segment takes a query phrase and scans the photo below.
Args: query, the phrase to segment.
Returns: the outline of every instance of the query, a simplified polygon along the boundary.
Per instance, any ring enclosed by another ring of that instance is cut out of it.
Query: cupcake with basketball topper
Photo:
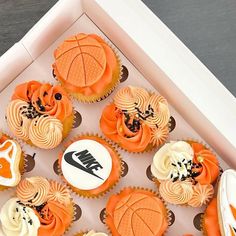
[[[201,143],[194,141],[173,141],[166,144],[158,150],[154,156],[151,167],[151,171],[159,188],[159,192],[161,196],[166,202],[177,205],[182,205],[194,207],[200,207],[207,204],[212,198],[214,194],[214,185],[220,173],[219,163],[215,154]]]
[[[0,220],[2,224],[2,230],[6,236],[19,235],[31,235],[46,236],[44,235],[59,236],[64,235],[71,225],[74,217],[74,207],[70,193],[67,187],[55,181],[37,176],[24,179],[18,184],[16,191],[16,196],[9,199],[2,207],[0,213]]]
[[[33,145],[43,149],[52,149],[58,146],[69,133],[73,125],[74,115],[72,103],[66,91],[60,85],[52,85],[48,83],[43,83],[35,81],[31,81],[18,85],[15,89],[12,96],[11,101],[7,107],[6,118],[8,126],[15,136],[20,139],[31,145]]]
[[[24,154],[22,150],[20,145],[14,140],[8,136],[0,132],[0,191],[2,191],[12,187],[14,187],[19,183],[21,179],[21,175],[24,173],[25,169],[25,165]]]
[[[93,198],[102,196],[106,193],[112,188],[116,185],[120,178],[122,173],[122,164],[121,159],[119,154],[113,146],[107,141],[104,138],[97,135],[89,134],[82,134],[72,139],[67,143],[65,145],[64,150],[60,153],[59,158],[59,171],[62,177],[66,184],[70,187],[72,191],[81,196],[89,198]]]
[[[152,191],[148,189],[137,188],[133,187],[129,187],[121,190],[120,193],[112,195],[109,199],[106,205],[106,215],[105,222],[108,228],[113,236],[139,236],[143,235],[148,236],[159,236],[163,235],[166,231],[171,220],[168,210],[165,205],[163,201],[159,198],[157,194]]]
[[[67,39],[55,50],[54,55],[55,61],[53,65],[53,72],[56,78],[71,95],[82,102],[95,102],[101,100],[109,95],[119,83],[121,74],[121,64],[117,55],[114,51],[100,36],[93,34],[88,34],[80,33]]]
[[[170,113],[167,101],[164,97],[155,93],[150,93],[145,89],[140,87],[128,86],[127,87],[121,88],[115,95],[112,103],[105,107],[102,113],[100,121],[100,127],[105,136],[118,144],[122,148],[130,152],[141,152],[148,151],[156,147],[159,147],[164,144],[168,137],[169,133],[169,129]]]

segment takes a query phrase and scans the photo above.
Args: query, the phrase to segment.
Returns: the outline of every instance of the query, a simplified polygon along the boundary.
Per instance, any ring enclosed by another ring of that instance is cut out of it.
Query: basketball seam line
[[[136,214],[144,224],[145,224],[152,234],[154,235],[154,233],[151,229],[142,218],[138,213],[135,212],[139,210],[148,210],[146,209],[148,208],[138,208],[140,209],[136,209],[135,211],[133,210],[131,218],[131,228],[134,236],[135,236],[132,222],[133,218],[133,215]],[[156,210],[148,209],[149,211],[152,211],[160,214],[160,212],[154,211]]]
[[[143,198],[138,200],[130,205],[130,206],[125,203],[125,205],[124,203],[122,207],[124,206],[128,207],[127,208],[124,213],[123,215],[125,215],[128,210],[135,204],[141,201],[146,199],[147,198],[149,197],[147,196],[146,196]],[[118,225],[117,223],[117,227],[118,229],[122,220],[122,217],[119,221]]]
[[[84,58],[85,57],[81,56],[82,60],[84,74],[84,78],[85,82],[84,80],[86,86],[87,82],[86,84],[87,79],[86,76],[86,71],[85,67]],[[78,39],[77,41],[77,35],[76,38],[78,46],[80,46],[79,41]],[[79,48],[79,49],[82,54],[82,51],[80,47]]]
[[[76,46],[71,48],[66,51],[65,51],[58,56],[57,55],[56,60],[60,59],[60,57],[64,55],[68,52],[69,52],[74,49],[78,48],[78,45]],[[85,44],[87,45],[80,45],[79,47],[95,47],[100,49],[104,49],[103,48],[95,45]]]

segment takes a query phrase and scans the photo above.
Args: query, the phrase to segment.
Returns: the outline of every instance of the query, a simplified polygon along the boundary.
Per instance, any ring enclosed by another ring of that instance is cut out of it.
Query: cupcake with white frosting
[[[8,200],[3,206],[0,212],[0,219],[3,231],[6,236],[20,235],[29,236],[43,236],[47,235],[54,236],[61,236],[67,231],[73,221],[74,213],[74,206],[70,195],[70,191],[63,185],[54,181],[49,181],[42,177],[30,177],[22,180],[17,187],[16,192],[16,196]]]
[[[61,86],[57,85],[54,86],[47,83],[42,83],[35,81],[31,81],[18,85],[15,89],[12,96],[11,101],[8,106],[6,112],[6,117],[9,128],[16,137],[21,139],[30,144],[43,149],[52,149],[58,146],[71,130],[74,118],[72,103],[67,93]]]
[[[181,205],[188,205],[194,207],[200,207],[207,204],[212,198],[214,193],[214,189],[213,185],[219,175],[219,164],[216,156],[208,149],[203,145],[197,142],[174,141],[166,144],[157,151],[153,159],[151,167],[151,171],[155,181],[159,189],[160,194],[165,201],[172,204]]]

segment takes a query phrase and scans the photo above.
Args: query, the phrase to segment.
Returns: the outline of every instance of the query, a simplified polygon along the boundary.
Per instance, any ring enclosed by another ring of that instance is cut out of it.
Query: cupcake
[[[218,215],[219,225],[221,233],[222,236],[235,235],[236,233],[236,197],[235,199],[236,193],[236,171],[231,169],[224,171],[223,173],[220,180],[218,189],[217,200],[217,205],[215,202],[215,208],[219,209],[218,210]]]
[[[168,212],[163,202],[152,191],[148,190],[139,189],[131,188],[124,188],[119,194],[113,195],[109,199],[106,206],[106,224],[110,231],[113,236],[162,236],[167,229],[168,225]]]
[[[20,181],[21,179],[21,175],[23,174],[24,170],[24,155],[20,146],[17,142],[13,140],[6,135],[0,132],[0,191],[7,189],[7,188],[16,186]]]
[[[10,102],[7,108],[6,115],[7,123],[10,129],[15,136],[23,140],[29,144],[36,146],[43,149],[52,149],[58,146],[61,142],[68,134],[72,128],[74,116],[71,100],[65,90],[60,85],[54,86],[47,83],[42,83],[35,81],[30,81],[19,85],[15,89]]]
[[[118,144],[122,148],[130,152],[142,152],[150,150],[155,147],[159,147],[164,144],[168,137],[169,131],[168,125],[170,118],[170,114],[167,102],[165,98],[154,93],[150,93],[144,89],[139,87],[128,86],[119,90],[114,97],[113,102],[104,108],[100,121],[100,127],[105,136]]]
[[[53,65],[54,74],[65,89],[76,98],[80,101],[85,102],[93,102],[98,101],[109,95],[114,90],[115,86],[119,83],[121,67],[120,62],[116,54],[112,49],[102,38],[97,35],[80,33],[67,39],[55,50],[54,55],[55,61]]]
[[[207,207],[203,216],[202,223],[202,229],[205,236],[221,236],[219,223],[217,208],[217,198],[213,198]],[[226,236],[227,234],[223,234],[222,235],[222,236]],[[228,235],[234,235],[232,234],[228,234]]]
[[[213,185],[217,179],[220,171],[217,157],[208,149],[204,145],[197,142],[174,141],[166,144],[157,151],[153,159],[151,167],[151,171],[159,188],[160,194],[165,201],[172,204],[181,205],[188,205],[194,207],[200,207],[207,204],[214,195],[214,189]]]
[[[116,184],[120,178],[121,174],[121,160],[119,155],[112,145],[102,138],[95,135],[81,135],[73,139],[65,145],[65,149],[59,156],[59,168],[61,172],[63,178],[73,191],[82,196],[87,197],[97,197],[104,194]]]
[[[93,230],[90,231],[85,233],[78,233],[73,236],[108,236],[108,234],[100,232],[97,232]]]
[[[2,225],[2,229],[6,236],[19,235],[34,235],[43,236],[47,235],[54,236],[61,236],[66,232],[72,223],[74,211],[72,202],[69,190],[64,186],[54,181],[49,181],[42,177],[30,177],[32,178],[27,178],[21,181],[17,187],[16,192],[16,197],[11,198],[5,203],[0,212],[0,218]]]

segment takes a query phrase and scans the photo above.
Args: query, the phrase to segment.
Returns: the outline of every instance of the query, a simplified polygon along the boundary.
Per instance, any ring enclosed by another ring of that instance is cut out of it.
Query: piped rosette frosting
[[[171,141],[173,142],[167,143],[158,150],[154,156],[151,168],[152,175],[155,177],[155,182],[159,185],[160,194],[166,202],[178,205],[188,205],[194,207],[200,207],[207,204],[212,198],[214,194],[214,190],[213,185],[219,174],[219,166],[217,158],[212,152],[203,145],[197,142],[175,141]]]
[[[113,102],[104,108],[100,121],[100,128],[106,137],[119,144],[119,146],[131,152],[141,152],[149,150],[153,147],[159,147],[164,144],[169,134],[168,124],[170,119],[170,114],[168,104],[165,98],[154,93],[150,93],[145,89],[138,87],[129,86],[121,89],[115,94]]]
[[[60,144],[66,133],[64,130],[65,125],[69,123],[72,127],[73,119],[73,110],[71,101],[64,89],[60,86],[56,86],[46,83],[42,83],[35,81],[30,81],[17,86],[12,96],[12,99],[7,108],[6,115],[8,126],[15,136],[31,144],[44,149],[52,149]]]
[[[22,180],[19,184],[16,190],[17,198],[13,198],[6,202],[2,208],[0,214],[0,219],[3,226],[3,230],[6,236],[20,235],[31,236],[43,236],[47,235],[56,236],[60,236],[64,234],[72,222],[74,213],[73,206],[69,190],[63,185],[54,181],[49,181],[42,177],[32,177]]]

